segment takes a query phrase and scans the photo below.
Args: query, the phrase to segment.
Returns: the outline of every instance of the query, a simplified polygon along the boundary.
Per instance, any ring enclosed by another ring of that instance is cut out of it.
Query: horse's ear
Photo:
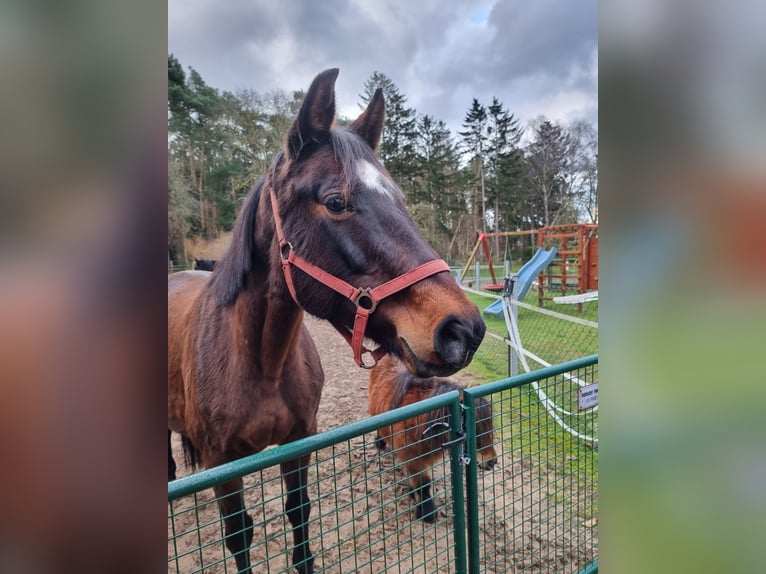
[[[385,117],[385,102],[382,89],[378,88],[370,100],[366,109],[349,127],[366,140],[372,149],[376,150],[379,144],[383,128]]]
[[[335,120],[335,100],[334,87],[339,71],[338,67],[322,71],[313,81],[303,102],[297,117],[287,134],[285,144],[286,148],[285,153],[292,159],[296,159],[305,145],[311,140],[320,141],[328,134]]]

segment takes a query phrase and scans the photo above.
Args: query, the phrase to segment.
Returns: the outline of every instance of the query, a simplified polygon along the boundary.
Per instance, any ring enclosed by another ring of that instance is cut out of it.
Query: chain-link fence
[[[548,303],[544,309],[536,305],[536,294],[530,289],[522,301],[514,304],[520,343],[530,371],[597,353],[598,349],[598,300],[575,304],[564,304]],[[487,328],[487,334],[474,359],[472,366],[481,368],[480,374],[487,379],[511,376],[525,372],[525,368],[510,346],[509,325],[498,303],[502,298],[498,295],[474,290],[463,285],[463,290],[482,310]]]
[[[279,472],[280,464],[310,453],[308,487],[312,503],[308,529],[315,570],[329,573],[430,572],[578,572],[597,568],[597,450],[562,430],[540,405],[533,383],[561,403],[572,402],[572,387],[564,383],[572,378],[594,383],[598,377],[596,356],[465,390],[463,396],[453,391],[169,483],[168,572],[237,572],[235,561],[226,548],[224,528],[211,487],[243,476],[245,509],[253,519],[253,541],[249,551],[253,572],[292,572],[292,528],[283,511],[284,488]],[[384,439],[388,450],[378,451],[375,439]]]

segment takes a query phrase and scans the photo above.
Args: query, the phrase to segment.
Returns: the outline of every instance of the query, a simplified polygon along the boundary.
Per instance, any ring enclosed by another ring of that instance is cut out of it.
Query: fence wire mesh
[[[494,573],[519,572],[561,573],[580,572],[596,562],[598,555],[598,450],[593,444],[573,437],[559,426],[541,405],[537,394],[531,387],[528,376],[480,386],[466,391],[467,412],[477,412],[470,406],[479,396],[488,399],[493,403],[495,443],[502,445],[503,454],[493,472],[478,473],[476,481],[471,478],[473,464],[469,465],[467,481],[469,518],[469,549],[477,548],[472,559],[472,572]],[[571,376],[592,383],[598,380],[598,364],[591,364],[571,371],[537,380],[539,387],[559,404],[577,404],[576,392],[568,381]],[[480,435],[476,443],[482,444]]]
[[[597,560],[597,451],[563,431],[545,412],[530,384],[537,379],[546,392],[564,403],[571,391],[566,376],[593,382],[597,379],[597,359],[592,357],[531,374],[475,387],[464,391],[465,410],[455,391],[177,480],[169,485],[168,544],[168,571],[181,574],[200,572],[237,572],[236,565],[224,542],[224,529],[213,486],[243,475],[245,508],[254,521],[254,536],[250,550],[253,572],[293,572],[291,527],[282,507],[286,491],[280,475],[280,463],[311,453],[307,481],[312,505],[308,528],[315,570],[328,573],[535,572],[580,572]],[[423,492],[412,490],[428,482],[434,505],[433,514],[419,506]],[[465,428],[467,439],[446,451],[440,446]],[[494,469],[480,470],[481,462],[494,457]],[[386,450],[379,451],[375,438],[385,438]],[[482,401],[490,403],[493,410],[480,409]]]

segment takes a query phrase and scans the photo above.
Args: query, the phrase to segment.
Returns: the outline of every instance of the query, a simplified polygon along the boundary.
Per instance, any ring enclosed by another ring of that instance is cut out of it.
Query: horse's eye
[[[335,195],[328,198],[325,202],[325,206],[331,213],[336,214],[340,214],[347,210],[347,205],[345,201],[340,195]]]

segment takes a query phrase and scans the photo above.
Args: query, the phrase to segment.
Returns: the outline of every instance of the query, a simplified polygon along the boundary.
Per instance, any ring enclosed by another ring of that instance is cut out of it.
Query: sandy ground
[[[416,519],[404,475],[389,453],[380,454],[374,446],[374,432],[342,442],[334,449],[324,449],[317,454],[309,471],[310,495],[314,502],[310,527],[316,572],[402,572],[425,573],[453,571],[454,549],[449,490],[449,457],[434,470],[434,498],[440,510],[435,525]],[[567,489],[553,478],[537,476],[527,462],[503,453],[494,471],[479,474],[480,504],[480,537],[483,572],[579,572],[596,557],[597,523],[587,500],[563,506],[552,501]],[[232,557],[223,549],[221,527],[211,488],[198,494],[196,504],[191,496],[173,503],[173,519],[168,521],[168,557],[181,556],[169,562],[168,572],[237,572]],[[321,355],[326,379],[318,416],[319,431],[332,429],[367,417],[367,372],[354,364],[350,349],[329,324],[308,317],[307,322]],[[254,572],[290,572],[290,555],[284,551],[291,541],[290,527],[282,511],[282,485],[277,468],[245,477],[245,500],[256,525],[251,555]],[[174,436],[174,451],[180,477],[187,474],[178,438]],[[454,379],[464,384],[476,383],[458,375]],[[549,496],[555,486],[558,496]]]

